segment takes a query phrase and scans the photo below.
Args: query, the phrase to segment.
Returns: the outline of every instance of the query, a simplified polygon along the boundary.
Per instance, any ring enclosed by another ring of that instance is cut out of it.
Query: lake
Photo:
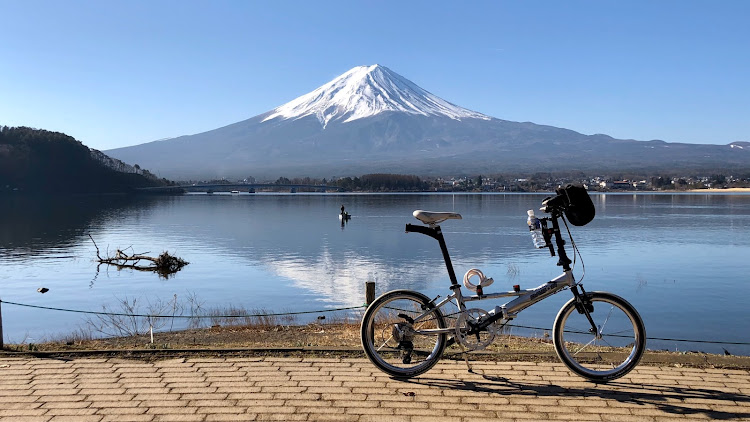
[[[4,339],[8,343],[35,343],[85,327],[85,314],[23,307],[8,302],[72,310],[124,312],[121,304],[128,301],[136,313],[175,314],[169,302],[200,304],[203,309],[225,310],[243,308],[251,312],[315,312],[296,316],[298,323],[325,314],[321,311],[363,305],[365,281],[375,281],[377,295],[398,287],[421,291],[432,297],[448,294],[449,281],[436,240],[416,233],[404,233],[405,223],[419,223],[411,216],[414,209],[460,212],[464,220],[449,220],[442,225],[458,278],[471,268],[478,268],[496,281],[486,292],[510,290],[513,284],[534,288],[561,273],[548,251],[534,249],[526,224],[526,210],[538,209],[546,194],[244,194],[237,195],[129,196],[78,196],[54,199],[4,196],[0,203],[0,293]],[[693,350],[750,355],[750,279],[750,194],[715,194],[609,193],[592,195],[598,216],[588,226],[570,228],[582,258],[577,258],[575,273],[587,290],[607,290],[622,296],[638,309],[646,323],[650,349]],[[155,256],[165,251],[191,262],[167,280],[153,273],[97,266],[94,238],[102,255],[118,250]],[[513,323],[538,329],[525,330],[527,335],[539,335],[550,328],[559,307],[572,296],[565,290],[521,313]],[[342,203],[353,218],[343,226],[337,217]],[[475,302],[470,305],[490,309],[497,303]],[[180,328],[186,320],[178,320],[161,329]]]

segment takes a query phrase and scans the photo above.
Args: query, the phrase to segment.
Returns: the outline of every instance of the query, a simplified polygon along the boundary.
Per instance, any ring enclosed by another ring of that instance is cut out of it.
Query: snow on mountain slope
[[[324,128],[332,121],[350,122],[358,119],[374,116],[385,111],[394,111],[426,116],[445,116],[455,120],[466,118],[490,120],[488,116],[452,104],[432,94],[387,68],[377,65],[355,67],[337,78],[313,91],[272,110],[263,121],[279,118],[284,119],[297,119],[311,115],[315,116]]]

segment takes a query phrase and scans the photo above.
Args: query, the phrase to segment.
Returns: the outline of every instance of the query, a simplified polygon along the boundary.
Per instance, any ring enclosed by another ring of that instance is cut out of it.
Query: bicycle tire
[[[420,334],[410,329],[446,328],[445,320],[441,311],[432,304],[429,298],[418,292],[406,290],[396,290],[385,293],[370,304],[363,317],[361,327],[361,342],[368,359],[380,370],[395,377],[410,378],[428,371],[439,361],[446,346],[446,334]],[[410,325],[407,318],[417,318],[418,315],[423,315],[422,319]],[[412,337],[407,340],[400,334],[409,331]]]
[[[575,298],[566,303],[560,310],[554,322],[553,335],[554,347],[559,358],[571,371],[583,377],[596,382],[604,382],[619,378],[631,371],[638,363],[644,353],[646,345],[646,331],[641,317],[632,305],[617,295],[605,292],[592,292],[585,294],[592,305],[590,314],[598,328],[599,336],[592,332],[591,325],[585,315],[577,310]]]

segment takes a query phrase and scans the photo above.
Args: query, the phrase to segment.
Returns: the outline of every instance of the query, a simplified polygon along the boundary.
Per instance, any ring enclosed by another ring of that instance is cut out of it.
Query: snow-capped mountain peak
[[[387,68],[376,64],[371,66],[361,66],[353,68],[330,82],[273,110],[263,121],[279,118],[284,119],[296,119],[311,115],[315,116],[324,128],[332,121],[348,122],[390,111],[429,116],[444,116],[457,120],[468,118],[490,120],[488,116],[452,104],[434,95]]]

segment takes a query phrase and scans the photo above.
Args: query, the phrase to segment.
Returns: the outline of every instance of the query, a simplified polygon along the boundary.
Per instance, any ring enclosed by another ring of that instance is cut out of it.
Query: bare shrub
[[[157,330],[163,328],[169,323],[173,323],[174,318],[159,318],[171,311],[173,317],[183,310],[175,294],[172,300],[166,302],[159,299],[152,303],[148,298],[145,302],[136,298],[117,298],[117,309],[111,309],[102,304],[102,313],[87,318],[86,322],[93,331],[109,337],[122,337],[142,335],[149,333],[152,329]]]

